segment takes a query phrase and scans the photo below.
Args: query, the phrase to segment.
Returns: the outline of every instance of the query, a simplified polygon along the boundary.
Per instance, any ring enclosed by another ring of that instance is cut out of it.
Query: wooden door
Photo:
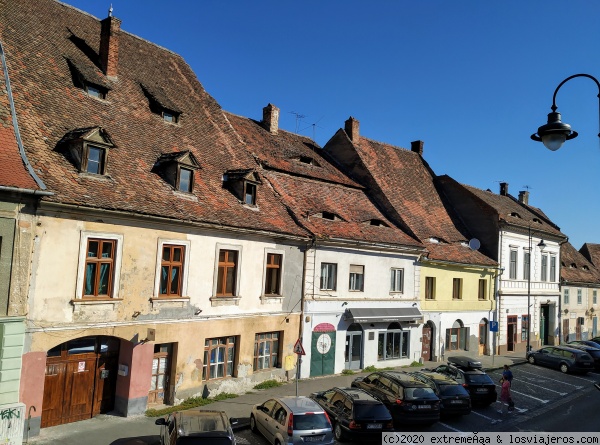
[[[66,368],[65,391],[63,417],[63,423],[68,423],[89,418],[92,416],[93,398],[96,361],[96,357],[68,361]]]
[[[563,321],[563,327],[562,334],[565,342],[568,342],[569,340],[569,320],[568,318],[564,318]]]
[[[151,384],[148,399],[148,404],[163,404],[165,400],[165,393],[168,389],[170,365],[170,345],[155,345],[155,350],[153,358],[152,369]]]
[[[507,319],[507,351],[511,352],[515,350],[515,345],[517,342],[517,316],[508,316]]]
[[[424,325],[422,329],[422,361],[431,361],[431,351],[432,329],[430,326]]]
[[[480,323],[479,326],[479,346],[478,351],[479,355],[484,355],[486,352],[487,338],[488,338],[487,334],[488,332],[487,323]]]
[[[66,367],[66,363],[56,363],[54,364],[47,364],[46,366],[42,412],[41,428],[62,424],[63,397],[65,385]]]

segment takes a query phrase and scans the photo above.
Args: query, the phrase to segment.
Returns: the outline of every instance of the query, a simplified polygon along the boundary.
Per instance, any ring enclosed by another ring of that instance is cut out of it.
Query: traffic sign
[[[492,332],[498,332],[498,322],[496,321],[490,321],[489,328],[491,333]]]
[[[305,355],[305,351],[303,347],[300,339],[298,339],[295,344],[293,350],[293,352],[299,355]]]

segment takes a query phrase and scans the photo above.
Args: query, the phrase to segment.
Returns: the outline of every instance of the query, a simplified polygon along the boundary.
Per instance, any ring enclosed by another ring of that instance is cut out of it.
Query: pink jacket
[[[504,402],[508,402],[511,398],[510,391],[510,383],[508,380],[504,380],[502,384],[501,394],[500,396],[500,400]]]

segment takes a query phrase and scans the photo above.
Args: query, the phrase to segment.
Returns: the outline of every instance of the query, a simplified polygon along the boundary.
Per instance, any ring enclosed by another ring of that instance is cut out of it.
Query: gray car
[[[158,418],[154,424],[161,426],[160,437],[160,444],[163,445],[236,445],[236,440],[231,425],[237,423],[237,419],[229,419],[226,413],[222,411],[208,410],[198,410],[193,409],[184,411],[175,412],[163,418]]]
[[[303,445],[307,443],[312,443],[320,445],[330,445],[334,443],[332,427],[329,417],[319,404],[307,397],[283,397],[270,399],[263,403],[253,407],[250,418],[250,427],[253,432],[260,432],[272,445]]]

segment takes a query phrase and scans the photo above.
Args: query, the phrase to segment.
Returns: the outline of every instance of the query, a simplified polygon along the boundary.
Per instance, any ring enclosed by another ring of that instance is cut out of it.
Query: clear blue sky
[[[562,230],[578,250],[584,242],[600,243],[600,158],[598,90],[593,81],[584,78],[572,80],[562,87],[556,100],[564,121],[580,134],[555,153],[528,138],[547,118],[556,86],[571,74],[587,73],[600,78],[600,1],[527,1],[367,0],[239,1],[205,0],[200,1],[112,0],[114,15],[122,20],[122,29],[180,54],[190,65],[207,91],[229,112],[261,120],[263,107],[271,102],[281,109],[280,128],[313,137],[322,146],[351,115],[360,121],[361,135],[408,149],[413,140],[424,140],[424,157],[437,174],[447,174],[463,183],[497,192],[501,181],[508,182],[511,195],[529,186],[530,204],[541,208]],[[65,0],[70,4],[101,19],[106,17],[110,1]]]

